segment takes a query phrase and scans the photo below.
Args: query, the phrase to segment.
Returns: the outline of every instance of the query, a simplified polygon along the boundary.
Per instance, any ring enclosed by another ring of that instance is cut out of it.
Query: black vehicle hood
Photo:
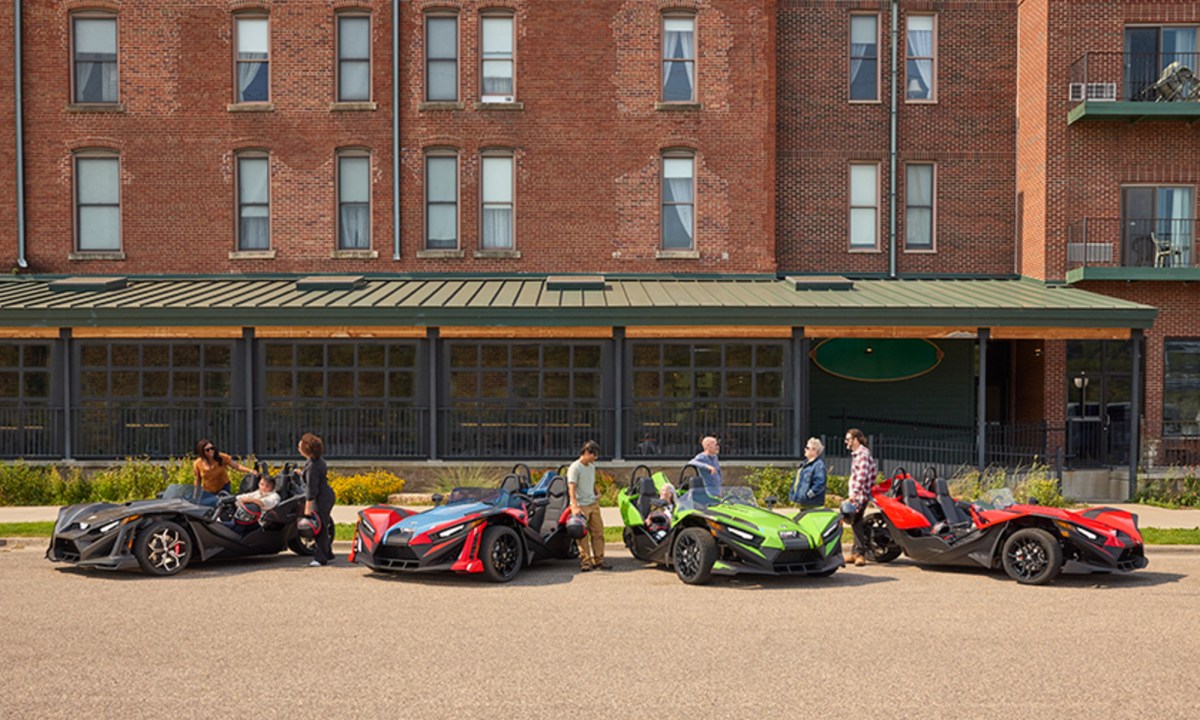
[[[200,515],[206,513],[209,509],[181,499],[150,499],[152,500],[134,501],[120,504],[104,503],[88,503],[69,506],[61,509],[56,524],[56,530],[64,529],[70,525],[83,522],[92,525],[101,525],[133,515],[168,513],[182,513],[192,515]]]

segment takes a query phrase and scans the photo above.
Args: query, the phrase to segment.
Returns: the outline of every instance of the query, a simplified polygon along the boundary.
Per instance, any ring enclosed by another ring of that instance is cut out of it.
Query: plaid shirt
[[[877,465],[869,449],[864,445],[854,452],[848,488],[849,498],[860,511],[866,507],[870,499],[872,488],[876,480],[878,473]]]

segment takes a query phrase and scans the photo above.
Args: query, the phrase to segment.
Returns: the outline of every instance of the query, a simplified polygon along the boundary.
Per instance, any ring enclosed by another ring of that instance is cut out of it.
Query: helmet
[[[670,529],[671,520],[667,513],[661,510],[655,510],[650,513],[647,518],[645,523],[648,530],[652,532],[666,531]]]
[[[234,514],[234,522],[238,525],[252,525],[258,522],[262,514],[260,506],[254,503],[249,503],[245,505],[238,504]]]
[[[571,515],[566,522],[566,528],[568,536],[577,540],[584,538],[587,534],[586,522],[583,515]]]
[[[842,515],[849,517],[854,516],[858,511],[857,507],[851,500],[847,500],[842,503],[840,511]]]
[[[314,539],[321,531],[322,526],[321,519],[316,515],[305,515],[298,519],[297,524],[298,534],[305,539]]]

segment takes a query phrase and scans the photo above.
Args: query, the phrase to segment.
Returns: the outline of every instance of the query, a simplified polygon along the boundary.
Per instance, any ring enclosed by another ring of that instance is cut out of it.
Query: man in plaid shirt
[[[867,551],[865,540],[867,530],[862,520],[871,496],[871,489],[875,483],[878,473],[877,465],[867,445],[867,438],[860,429],[852,428],[846,431],[845,440],[846,447],[852,452],[852,464],[848,487],[849,501],[856,507],[851,523],[853,538],[852,553],[845,557],[846,563],[861,566],[866,564],[865,555]]]

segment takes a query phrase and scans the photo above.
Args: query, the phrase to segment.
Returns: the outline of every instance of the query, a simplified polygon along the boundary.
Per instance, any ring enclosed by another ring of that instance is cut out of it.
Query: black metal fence
[[[111,406],[72,408],[71,450],[74,457],[83,458],[96,457],[107,458],[137,455],[156,457],[182,456],[192,452],[197,441],[202,438],[212,439],[220,447],[236,451],[245,436],[245,413],[241,408],[211,407],[171,408],[155,406]]]
[[[624,456],[631,458],[656,456],[675,457],[691,457],[700,451],[700,439],[707,434],[720,439],[722,454],[740,459],[789,457],[793,455],[793,410],[788,407],[750,407],[730,405],[679,404],[668,406],[647,406],[628,409],[624,414]]]
[[[901,466],[917,478],[928,467],[935,467],[940,477],[950,477],[963,468],[974,468],[978,466],[977,436],[973,428],[945,427],[936,434],[891,434],[879,433],[868,436],[868,444],[881,472],[891,476]],[[1046,423],[992,424],[986,426],[984,465],[1014,468],[1039,463],[1052,464],[1055,458],[1048,456],[1050,429]],[[845,447],[842,435],[821,437],[826,446],[827,464],[833,474],[849,475],[851,459],[849,451]]]
[[[23,405],[0,405],[0,457],[51,458],[61,458],[64,452],[62,411],[58,408]]]
[[[1094,101],[1174,102],[1200,101],[1200,81],[1196,74],[1200,66],[1200,53],[1192,52],[1177,53],[1105,52],[1088,52],[1074,62],[1069,71],[1069,97],[1073,102]]]
[[[1068,223],[1067,270],[1083,267],[1127,267],[1188,268],[1200,266],[1200,256],[1197,252],[1196,242],[1200,233],[1200,221],[1194,218],[1112,218],[1082,217]]]
[[[322,438],[327,456],[343,458],[404,458],[423,459],[429,455],[429,431],[427,410],[416,407],[316,407],[270,406],[255,409],[256,435],[256,453],[265,457],[296,456],[299,437],[306,432],[313,432]]]
[[[516,458],[575,457],[585,441],[594,440],[600,443],[604,454],[612,454],[613,410],[609,408],[547,403],[535,407],[515,406],[503,403],[461,404],[439,411],[439,456],[449,458]]]

